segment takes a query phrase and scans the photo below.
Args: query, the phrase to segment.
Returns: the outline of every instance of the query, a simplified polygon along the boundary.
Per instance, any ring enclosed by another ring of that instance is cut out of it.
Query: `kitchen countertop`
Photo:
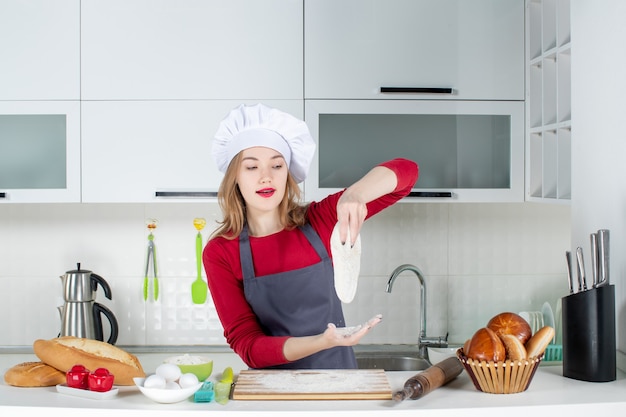
[[[561,365],[541,366],[538,370],[528,390],[522,393],[505,395],[487,394],[477,391],[465,372],[446,386],[438,389],[418,400],[410,400],[399,403],[376,400],[344,401],[339,400],[315,401],[230,401],[225,405],[214,403],[195,403],[190,400],[174,404],[160,404],[153,402],[141,394],[136,387],[120,387],[119,395],[109,400],[96,400],[79,398],[58,393],[55,387],[35,388],[22,388],[9,386],[2,380],[0,384],[0,415],[11,416],[32,412],[45,412],[46,417],[55,416],[84,416],[86,412],[91,416],[141,416],[157,417],[188,416],[209,412],[215,415],[234,417],[255,415],[270,416],[286,413],[290,416],[308,416],[341,410],[342,415],[378,416],[382,413],[391,415],[432,416],[522,416],[527,417],[533,413],[542,414],[568,412],[578,415],[588,413],[611,415],[622,415],[626,410],[626,375],[618,370],[617,381],[602,383],[585,382],[563,377]],[[247,368],[236,355],[221,350],[206,350],[214,360],[214,376],[227,366],[231,366],[236,373]],[[167,357],[178,354],[163,350],[136,354],[148,375]],[[10,367],[21,362],[38,360],[33,353],[0,353],[0,370],[3,374]],[[399,390],[407,379],[418,372],[386,372],[393,391]]]

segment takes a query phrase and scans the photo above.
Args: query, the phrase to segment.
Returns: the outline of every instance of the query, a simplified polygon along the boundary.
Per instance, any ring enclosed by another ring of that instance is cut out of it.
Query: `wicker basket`
[[[528,388],[537,368],[543,358],[543,354],[538,357],[517,361],[508,360],[499,362],[474,360],[465,356],[462,348],[457,350],[457,356],[460,361],[469,375],[476,389],[483,392],[497,394],[509,394],[523,392]]]

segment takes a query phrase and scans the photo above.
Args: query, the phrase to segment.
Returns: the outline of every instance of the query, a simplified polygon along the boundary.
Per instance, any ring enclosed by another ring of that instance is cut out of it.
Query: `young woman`
[[[213,144],[213,155],[224,176],[218,195],[224,218],[204,249],[203,256],[210,291],[228,343],[250,368],[330,369],[357,368],[352,347],[380,320],[374,320],[353,335],[345,336],[335,329],[346,326],[340,301],[335,291],[330,245],[330,237],[335,225],[339,223],[341,243],[353,245],[365,220],[406,196],[417,180],[418,168],[414,162],[403,159],[397,159],[379,164],[351,186],[318,202],[301,205],[299,183],[305,179],[315,148],[315,144],[304,122],[280,111],[260,105],[240,106],[230,112],[220,125]],[[349,228],[352,239],[346,243]]]

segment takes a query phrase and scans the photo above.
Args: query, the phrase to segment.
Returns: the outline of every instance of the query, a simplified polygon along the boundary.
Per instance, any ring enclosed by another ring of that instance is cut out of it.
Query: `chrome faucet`
[[[420,326],[418,340],[418,347],[420,355],[425,358],[427,357],[427,347],[447,347],[447,336],[431,337],[426,336],[427,323],[426,316],[426,286],[424,276],[419,268],[410,264],[404,264],[397,267],[392,273],[387,283],[386,290],[387,293],[391,293],[393,285],[397,277],[404,271],[410,271],[416,274],[419,281],[420,291]]]

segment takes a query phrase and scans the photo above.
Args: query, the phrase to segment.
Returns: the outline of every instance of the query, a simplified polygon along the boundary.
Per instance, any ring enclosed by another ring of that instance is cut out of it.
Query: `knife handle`
[[[570,294],[574,293],[574,285],[572,269],[571,252],[566,250],[565,254],[567,266],[567,272],[569,291]]]
[[[596,287],[598,283],[599,269],[599,264],[598,241],[598,236],[595,232],[590,235],[591,249],[591,260],[592,282],[592,288]]]
[[[605,285],[609,283],[609,230],[605,229],[600,229],[602,230],[598,230],[598,269],[599,273],[598,280],[598,285]]]
[[[576,252],[577,261],[578,283],[578,291],[583,291],[587,289],[586,284],[584,261],[582,249],[581,247],[577,247]]]

